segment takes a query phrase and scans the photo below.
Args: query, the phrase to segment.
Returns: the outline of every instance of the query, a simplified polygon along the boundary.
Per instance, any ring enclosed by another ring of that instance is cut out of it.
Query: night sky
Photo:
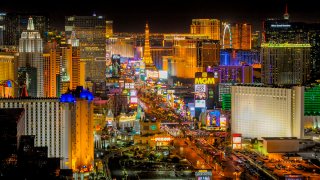
[[[232,0],[221,0],[221,2],[216,0],[192,0],[191,2],[186,0],[152,0],[148,1],[142,0],[85,0],[53,0],[49,1],[45,0],[41,1],[25,0],[26,1],[16,0],[1,0],[0,11],[11,12],[44,13],[49,11],[51,25],[62,29],[65,15],[92,15],[94,11],[98,15],[106,15],[107,19],[114,20],[114,32],[143,32],[145,21],[149,22],[151,32],[189,32],[189,28],[192,18],[216,18],[232,22],[245,22],[253,24],[255,30],[261,29],[261,21],[266,18],[273,18],[282,17],[284,12],[286,0],[254,0],[250,1]],[[291,21],[320,22],[320,13],[319,8],[315,1],[308,0],[298,1],[291,1],[287,0]]]

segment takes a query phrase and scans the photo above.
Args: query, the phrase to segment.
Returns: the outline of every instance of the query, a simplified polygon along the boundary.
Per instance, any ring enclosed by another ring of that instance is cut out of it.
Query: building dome
[[[93,94],[89,91],[84,89],[81,91],[81,92],[79,97],[85,99],[89,100],[87,101],[92,101],[94,98]]]
[[[72,94],[68,93],[66,94],[62,94],[60,98],[60,102],[67,102],[71,103],[75,102],[75,99]]]

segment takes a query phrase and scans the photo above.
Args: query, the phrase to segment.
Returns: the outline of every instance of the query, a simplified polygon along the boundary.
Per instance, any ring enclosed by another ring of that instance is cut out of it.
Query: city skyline
[[[253,24],[254,30],[261,30],[263,20],[267,18],[282,18],[285,8],[287,2],[291,21],[306,21],[310,23],[319,22],[320,14],[313,2],[300,4],[299,2],[290,2],[283,0],[272,0],[262,5],[261,2],[250,1],[242,2],[232,0],[225,2],[216,2],[205,0],[201,0],[191,5],[185,2],[164,0],[157,4],[145,1],[133,2],[129,1],[123,2],[114,1],[108,2],[90,1],[90,3],[84,0],[76,1],[69,1],[67,4],[60,0],[58,0],[48,6],[47,4],[42,4],[38,0],[22,2],[15,0],[4,0],[0,9],[1,12],[13,13],[17,12],[27,13],[31,14],[36,13],[49,14],[51,26],[63,30],[64,16],[75,15],[91,15],[94,13],[106,16],[106,19],[114,21],[114,32],[132,32],[143,33],[146,20],[150,25],[150,32],[170,33],[177,32],[187,33],[190,29],[191,20],[195,18],[214,18],[230,22],[241,22]]]

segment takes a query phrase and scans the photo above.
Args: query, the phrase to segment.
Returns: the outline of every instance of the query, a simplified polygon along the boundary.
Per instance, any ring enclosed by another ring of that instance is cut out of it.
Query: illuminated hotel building
[[[26,28],[27,30],[29,16],[32,16],[34,24],[34,29],[38,31],[40,34],[40,36],[46,40],[46,36],[45,35],[49,28],[49,18],[45,15],[35,14],[13,13],[8,13],[6,14],[0,14],[0,20],[2,16],[4,21],[3,27],[4,25],[3,32],[3,45],[10,46],[18,46],[19,44],[20,37],[22,33]],[[1,30],[1,19],[0,21],[0,32]]]
[[[80,45],[79,40],[76,36],[75,32],[72,32],[70,39],[67,40],[68,44],[70,44],[72,49],[71,52],[72,53],[71,55],[72,59],[70,71],[72,75],[70,78],[71,83],[70,84],[70,89],[76,89],[77,86],[84,86],[85,84],[85,62],[81,61],[80,58]]]
[[[106,21],[106,38],[109,38],[113,36],[113,21]]]
[[[232,125],[231,129],[232,133],[238,133],[242,134],[242,137],[262,139],[260,137],[292,137],[303,138],[303,121],[304,103],[303,101],[304,87],[283,88],[248,86],[231,86],[231,99]]]
[[[0,97],[15,97],[17,92],[16,91],[16,90],[18,87],[16,83],[17,77],[16,78],[17,66],[17,54],[15,53],[0,53]],[[8,87],[8,80],[10,80],[10,86],[12,87]]]
[[[56,64],[55,59],[56,59],[55,55],[56,55],[55,51],[51,50],[50,53],[45,53],[43,54],[44,60],[44,93],[45,97],[57,97],[57,85],[56,66],[55,68]]]
[[[190,27],[190,30],[191,34],[201,34],[206,35],[212,40],[220,40],[220,20],[216,19],[192,19],[192,23]]]
[[[60,94],[66,93],[68,89],[71,89],[72,79],[72,46],[69,44],[65,44],[60,46],[61,53],[60,60],[60,90],[59,88]]]
[[[176,71],[170,75],[180,78],[194,78],[195,72],[201,72],[205,71],[208,66],[218,66],[220,63],[220,46],[218,41],[209,40],[191,39],[187,39],[183,40],[178,40],[174,41],[173,52],[173,60],[171,61],[171,65]]]
[[[122,58],[123,57],[133,58],[134,56],[134,39],[131,37],[111,37],[107,39],[106,52],[107,50],[107,58],[111,59],[111,56],[114,54],[120,54]]]
[[[29,83],[36,85],[26,89],[28,89],[28,94],[33,97],[44,97],[44,87],[43,64],[43,46],[41,37],[39,32],[34,29],[33,19],[30,16],[28,23],[27,30],[22,32],[21,37],[19,43],[19,54],[18,71],[24,71],[26,68],[25,78],[24,82],[19,83],[26,83],[27,87],[29,87]],[[34,77],[29,77],[28,71],[33,68],[36,72]]]
[[[75,38],[75,34],[73,31],[71,38],[67,40],[68,44],[60,44],[62,45],[53,44],[48,48],[47,52],[43,54],[44,58],[44,85],[45,93],[44,91],[46,97],[58,97],[69,89],[74,89],[78,86],[85,85],[84,75],[85,67],[84,63],[80,61],[80,57],[79,40]]]
[[[74,30],[80,43],[80,60],[86,62],[85,77],[85,81],[100,82],[105,79],[105,68],[103,65],[103,61],[105,65],[106,53],[106,20],[104,16],[98,16],[92,15],[94,16],[67,16],[65,19],[65,29],[68,39],[71,35]]]
[[[308,43],[308,26],[306,23],[296,22],[289,22],[289,20],[277,19],[268,19],[263,22],[263,34],[262,32],[263,38],[263,42],[268,43],[294,43],[299,44]]]
[[[252,45],[252,26],[251,24],[243,23],[244,24],[237,23],[231,24],[227,23],[223,23],[222,29],[222,33],[221,48],[223,49],[250,50]]]
[[[260,64],[260,50],[250,49],[252,50],[240,50],[228,49],[224,49],[220,51],[220,65],[241,65],[245,64],[249,65],[256,64]]]
[[[319,55],[320,57],[319,45],[320,40],[319,36],[320,32],[320,24],[318,23],[309,24],[302,22],[295,22],[289,21],[289,15],[286,6],[286,10],[283,19],[268,19],[263,22],[263,27],[262,38],[263,42],[268,43],[277,43],[284,44],[282,43],[297,44],[309,44],[309,42],[311,46],[310,51],[310,55],[311,63],[310,61],[311,69],[311,73],[310,80],[313,81],[320,79],[320,75],[319,70],[320,64]]]
[[[60,117],[60,104],[58,98],[25,98],[27,99],[19,98],[8,98],[4,99],[0,99],[0,108],[25,108],[25,115],[23,120],[18,123],[23,123],[20,127],[24,127],[22,135],[35,135],[35,146],[48,146],[48,157],[62,157],[61,141],[64,139],[62,131],[60,124],[64,121],[68,121]]]
[[[93,167],[94,157],[94,149],[93,118],[93,102],[92,104],[93,97],[92,93],[86,90],[81,87],[77,87],[77,89],[71,93],[67,93],[62,95],[60,99],[61,105],[61,115],[63,119],[69,119],[61,123],[61,128],[64,133],[64,138],[60,140],[62,141],[61,147],[62,155],[63,159],[62,160],[62,169],[71,169],[75,171],[91,171]]]
[[[252,66],[246,65],[242,65],[244,66],[221,66],[214,68],[214,72],[216,72],[218,76],[220,84],[221,83],[253,83],[253,70]]]
[[[159,69],[163,69],[163,57],[166,56],[164,57],[168,56],[172,56],[173,49],[171,48],[173,47],[166,47],[158,46],[154,46],[156,47],[151,47],[151,55],[154,63],[158,70]]]
[[[262,78],[262,83],[269,84],[303,84],[307,82],[310,78],[310,67],[311,69],[310,62],[310,44],[292,44],[288,43],[280,44],[267,44],[265,43],[261,45],[261,50]]]
[[[244,23],[245,24],[234,24],[231,26],[232,42],[232,48],[235,49],[250,50],[251,48],[251,36],[252,26],[253,25]]]

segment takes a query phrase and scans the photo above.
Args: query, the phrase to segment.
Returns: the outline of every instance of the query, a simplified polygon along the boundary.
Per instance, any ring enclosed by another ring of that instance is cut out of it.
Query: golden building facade
[[[252,26],[253,25],[244,23],[245,24],[234,24],[231,26],[232,44],[232,48],[235,49],[249,50],[251,49],[252,27]]]
[[[53,47],[49,49],[48,53],[43,54],[44,60],[44,89],[45,97],[57,97],[64,93],[69,89],[74,89],[78,86],[85,85],[84,80],[85,63],[80,61],[80,49],[77,47],[73,47],[68,44],[64,44],[64,45]]]
[[[75,116],[72,121],[72,169],[80,169],[87,165],[88,169],[93,164],[94,156],[93,123],[93,107],[92,103],[88,103],[88,101],[83,99],[77,99],[77,101],[75,105]]]
[[[50,50],[50,53],[47,53],[43,54],[44,60],[44,91],[45,97],[57,97],[57,90],[56,71],[56,54],[54,50]]]
[[[216,19],[192,19],[192,23],[190,27],[191,34],[201,34],[206,35],[212,40],[220,40],[220,20]]]
[[[68,121],[64,121],[62,127],[64,134],[62,149],[63,159],[62,168],[72,169],[75,172],[83,172],[92,171],[94,159],[94,144],[93,121],[93,103],[83,98],[75,98],[75,102],[66,102],[62,104],[62,116],[64,119],[68,119]],[[72,94],[68,94],[72,99]],[[61,96],[63,97],[65,94]],[[82,96],[80,93],[80,97]]]
[[[186,40],[179,40],[175,41],[173,49],[173,59],[171,62],[172,72],[171,70],[171,75],[180,78],[194,78],[196,72],[201,72],[205,71],[208,66],[215,66],[219,65],[220,59],[220,45],[218,41],[210,40],[188,39]]]
[[[81,62],[80,59],[80,49],[77,47],[72,47],[72,58],[71,73],[72,75],[70,79],[71,81],[71,89],[75,89],[78,86],[84,86],[84,75],[85,77],[84,71],[81,71],[81,65],[85,70],[84,66],[85,68],[84,62]],[[81,76],[83,80],[83,82],[81,82],[81,81]]]
[[[13,97],[16,95],[15,90],[16,89],[18,88],[17,84],[15,82],[17,78],[16,79],[17,67],[17,55],[16,55],[13,53],[0,53],[0,97]],[[7,87],[7,81],[10,80],[11,82],[12,87]]]

